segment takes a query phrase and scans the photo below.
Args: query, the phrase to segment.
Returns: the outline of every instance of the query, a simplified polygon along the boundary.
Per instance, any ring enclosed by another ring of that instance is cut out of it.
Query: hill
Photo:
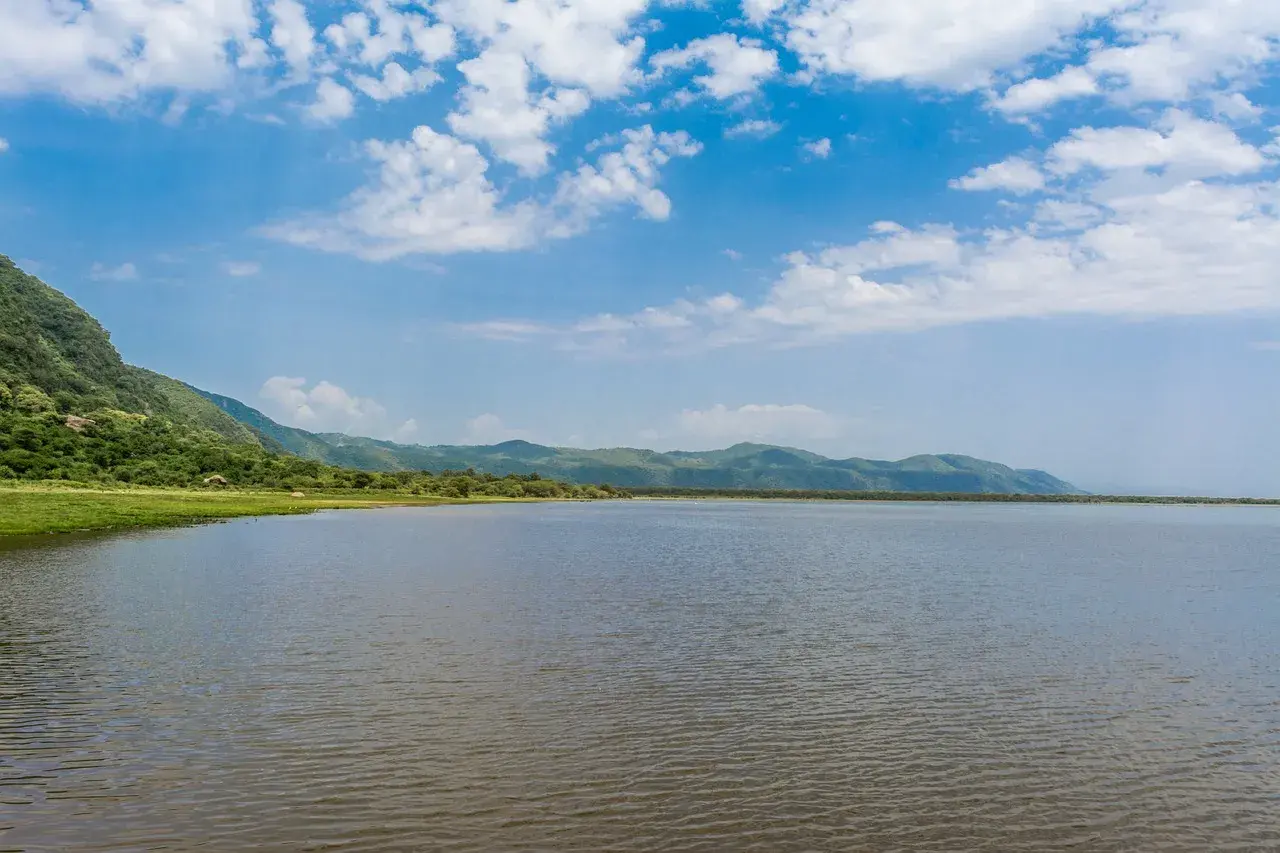
[[[169,377],[123,363],[104,328],[73,301],[0,256],[0,476],[25,478],[110,479],[161,485],[189,484],[214,471],[240,483],[405,486],[408,472],[479,471],[484,482],[510,477],[512,482],[535,482],[533,474],[577,484],[608,483],[621,487],[881,491],[988,494],[1075,494],[1078,489],[1041,471],[1019,469],[959,455],[924,455],[897,461],[828,458],[795,448],[743,443],[721,450],[660,452],[635,448],[585,449],[549,447],[516,440],[488,446],[437,446],[407,445],[333,433],[314,433],[282,425],[235,399],[201,391]],[[66,425],[68,414],[94,421],[75,430]],[[382,477],[357,476],[357,472],[378,472]]]
[[[57,409],[64,412],[110,409],[166,418],[209,430],[234,443],[258,444],[255,433],[184,384],[150,371],[124,364],[108,333],[97,321],[65,295],[18,269],[8,257],[0,254],[0,383],[13,390],[24,386],[39,389],[50,398]]]
[[[308,456],[298,442],[324,445],[325,455],[339,457],[336,439],[308,438],[266,420],[254,422],[247,406],[236,409],[239,419],[209,398],[177,380],[124,363],[104,328],[69,298],[17,268],[8,258],[0,255],[0,480],[56,480],[86,483],[126,483],[151,486],[244,485],[286,489],[377,490],[446,497],[612,497],[617,493],[583,485],[570,485],[532,475],[503,477],[483,473],[402,471],[395,473],[370,473],[370,469],[387,469],[353,449],[349,464],[329,465]]]
[[[544,446],[517,440],[488,446],[408,445],[331,433],[319,434],[280,425],[259,411],[229,397],[200,391],[209,401],[256,432],[262,442],[275,442],[291,453],[322,462],[382,471],[464,469],[472,468],[497,475],[538,473],[577,483],[609,483],[623,488],[644,487],[884,491],[1054,495],[1080,493],[1074,486],[1039,470],[1022,470],[962,455],[922,455],[894,462],[854,458],[838,460],[795,448],[743,443],[722,450],[661,452],[629,448],[588,450]]]

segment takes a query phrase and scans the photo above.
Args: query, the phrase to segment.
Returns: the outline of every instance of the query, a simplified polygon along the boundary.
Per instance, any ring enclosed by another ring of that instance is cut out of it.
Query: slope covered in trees
[[[235,485],[299,489],[383,489],[452,497],[483,496],[526,497],[604,497],[615,493],[590,486],[564,484],[529,474],[505,477],[463,470],[375,472],[333,465],[282,452],[282,443],[227,414],[218,405],[185,384],[156,373],[124,364],[104,328],[69,298],[17,268],[8,258],[0,255],[0,479],[48,480],[169,486],[202,485],[209,478]]]
[[[745,443],[721,450],[660,452],[628,448],[589,450],[549,447],[518,440],[487,446],[434,446],[408,445],[331,433],[319,434],[280,425],[261,412],[231,398],[200,391],[223,410],[253,429],[263,441],[277,441],[290,452],[323,462],[386,471],[426,468],[472,468],[498,474],[538,472],[571,482],[608,482],[626,488],[644,487],[866,491],[993,494],[1078,494],[1076,487],[1039,470],[1018,469],[962,455],[921,455],[898,461],[881,461],[855,458],[840,460],[793,448]]]
[[[470,485],[441,486],[439,477],[421,478],[421,489],[515,489],[514,483],[540,483],[545,476],[577,484],[610,483],[620,487],[837,490],[991,494],[1073,494],[1079,490],[1051,475],[958,455],[924,455],[901,460],[831,459],[799,449],[743,443],[723,450],[662,452],[628,448],[588,450],[550,447],[519,441],[476,447],[406,445],[333,433],[320,434],[285,426],[237,400],[195,389],[169,377],[124,364],[104,328],[71,300],[0,256],[0,477],[113,480],[160,485],[187,485],[215,472],[245,485],[277,485],[404,488],[417,471],[477,471]],[[70,428],[68,414],[92,421]],[[541,493],[552,486],[520,486],[520,490]]]

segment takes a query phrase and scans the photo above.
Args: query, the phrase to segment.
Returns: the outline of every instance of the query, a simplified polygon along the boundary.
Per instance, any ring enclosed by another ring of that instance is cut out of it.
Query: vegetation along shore
[[[0,537],[177,526],[252,516],[306,514],[321,510],[494,503],[583,498],[509,497],[495,495],[448,497],[397,491],[363,491],[304,493],[258,490],[223,490],[91,487],[41,483],[17,484],[0,485]]]

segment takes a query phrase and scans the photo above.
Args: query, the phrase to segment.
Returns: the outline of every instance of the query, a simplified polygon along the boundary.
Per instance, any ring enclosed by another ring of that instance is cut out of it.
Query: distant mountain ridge
[[[498,475],[536,473],[575,483],[608,483],[622,487],[657,486],[736,489],[774,489],[939,492],[1052,495],[1081,493],[1074,486],[1043,471],[1019,469],[962,455],[920,455],[901,460],[832,459],[801,449],[744,442],[722,450],[661,452],[636,448],[582,449],[544,446],[518,440],[483,446],[407,445],[334,433],[314,433],[283,425],[233,398],[193,389],[256,433],[265,446],[331,464],[377,471],[471,469]]]
[[[534,474],[580,484],[609,483],[616,486],[936,492],[1051,495],[1079,493],[1072,485],[1041,471],[1019,470],[963,455],[918,456],[898,461],[829,458],[795,448],[743,443],[722,450],[660,452],[636,448],[582,449],[548,447],[517,440],[489,446],[435,446],[409,445],[332,433],[315,433],[282,425],[238,400],[200,390],[169,377],[124,363],[101,324],[66,296],[18,268],[9,258],[0,254],[0,410],[59,424],[54,443],[34,450],[20,445],[36,443],[32,436],[0,435],[0,477],[7,468],[28,477],[32,471],[84,477],[106,466],[118,473],[128,468],[131,476],[156,478],[154,459],[143,458],[142,438],[165,434],[160,421],[178,425],[166,450],[166,465],[188,465],[188,481],[216,457],[219,465],[268,466],[261,454],[287,454],[339,467],[374,472],[474,470],[497,475]],[[111,446],[116,458],[90,459],[70,439],[61,417],[114,412],[156,421],[133,436],[134,444]]]

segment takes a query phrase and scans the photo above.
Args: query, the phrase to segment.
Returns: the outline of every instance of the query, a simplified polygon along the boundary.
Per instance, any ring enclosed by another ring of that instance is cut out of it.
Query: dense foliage
[[[124,363],[103,326],[68,297],[16,267],[10,259],[0,254],[0,381],[12,394],[24,386],[38,389],[51,399],[58,411],[78,413],[108,408],[162,417],[208,429],[236,443],[259,443],[254,432],[178,381]]]
[[[565,484],[530,473],[500,476],[434,466],[438,474],[419,469],[377,473],[281,453],[282,445],[254,426],[241,423],[208,398],[174,379],[124,364],[104,328],[69,298],[17,268],[8,258],[0,254],[0,479],[40,480],[168,486],[204,485],[209,478],[235,486],[333,491],[374,490],[455,498],[478,497],[596,498],[621,495],[610,487]]]
[[[853,458],[838,460],[797,449],[745,443],[721,450],[700,452],[660,452],[628,448],[588,450],[538,445],[519,440],[488,446],[435,446],[407,445],[337,434],[317,434],[278,424],[260,412],[233,399],[198,390],[223,411],[254,430],[262,443],[330,464],[385,471],[422,468],[474,468],[500,474],[537,472],[572,482],[609,482],[628,487],[890,491],[917,492],[1037,494],[1070,494],[1078,491],[1070,484],[1041,471],[1015,469],[1000,464],[958,455],[922,455],[894,462]]]
[[[622,495],[611,487],[569,485],[532,475],[500,477],[468,471],[374,473],[324,465],[316,461],[267,451],[255,444],[232,444],[216,433],[164,419],[104,409],[88,413],[87,422],[66,418],[52,398],[32,386],[19,386],[16,390],[0,384],[0,479],[61,480],[89,483],[124,483],[152,486],[198,486],[216,475],[234,486],[330,491],[355,490],[393,490],[410,494],[449,497],[475,497],[602,498]]]

